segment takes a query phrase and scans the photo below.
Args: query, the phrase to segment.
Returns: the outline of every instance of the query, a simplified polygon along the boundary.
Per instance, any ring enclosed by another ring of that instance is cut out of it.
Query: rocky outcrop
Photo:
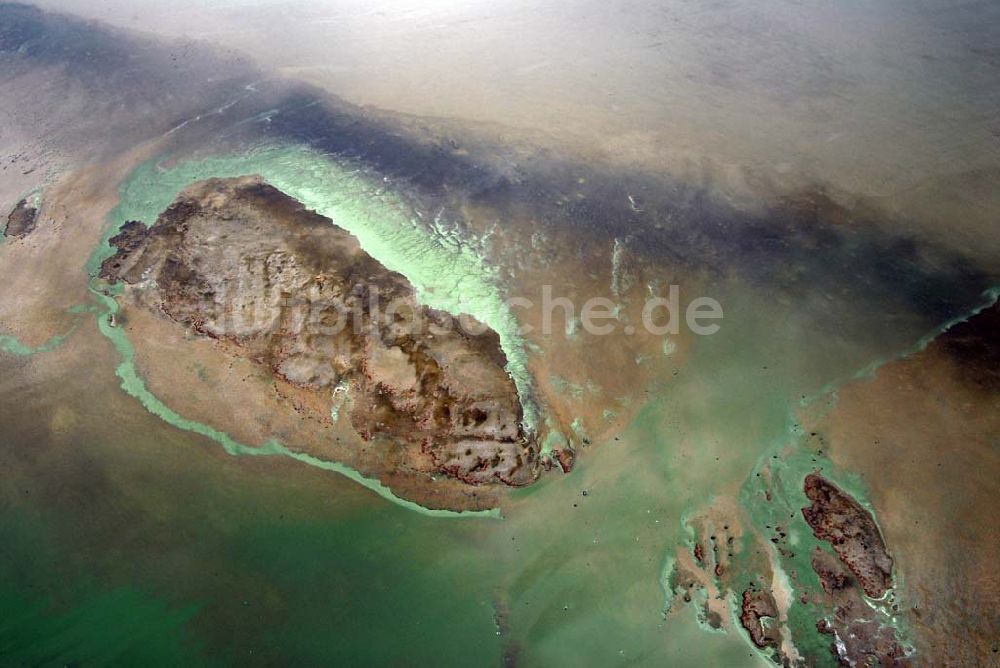
[[[840,559],[855,576],[868,596],[879,599],[892,585],[892,571],[893,561],[887,550],[880,532],[872,516],[854,499],[817,473],[805,477],[804,492],[813,505],[802,509],[803,516],[817,538],[829,542]]]
[[[5,236],[16,238],[25,236],[34,230],[36,225],[37,209],[28,203],[26,199],[22,199],[8,215],[5,231]]]
[[[759,648],[776,647],[780,644],[780,636],[775,629],[769,628],[762,620],[766,618],[774,619],[778,617],[779,611],[775,600],[771,593],[763,589],[746,589],[742,595],[742,606],[740,618],[741,625],[747,630],[753,643]]]
[[[329,396],[339,388],[350,387],[350,424],[367,440],[383,439],[428,453],[438,470],[468,483],[528,484],[538,476],[538,444],[521,429],[521,404],[496,333],[470,319],[459,319],[419,304],[412,286],[402,275],[389,271],[362,249],[354,236],[255,177],[237,179],[213,179],[188,188],[150,227],[129,221],[111,241],[117,252],[103,263],[100,276],[112,282],[124,281],[144,305],[207,336],[222,340],[296,386]]]
[[[855,584],[855,580],[843,564],[834,556],[817,546],[814,550],[811,560],[812,568],[819,578],[823,590],[829,595],[833,596]]]
[[[816,546],[811,559],[812,568],[819,577],[822,587],[833,607],[833,614],[827,619],[817,621],[817,630],[834,637],[829,649],[842,665],[853,666],[875,665],[888,667],[908,665],[909,659],[893,628],[885,624],[873,608],[865,602],[858,582],[836,556]]]

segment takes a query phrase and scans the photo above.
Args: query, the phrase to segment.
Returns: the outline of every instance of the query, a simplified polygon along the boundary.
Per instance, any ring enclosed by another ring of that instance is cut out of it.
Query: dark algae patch
[[[935,342],[957,362],[965,378],[983,391],[1000,394],[1000,302],[994,304],[965,321],[955,325],[939,336]]]

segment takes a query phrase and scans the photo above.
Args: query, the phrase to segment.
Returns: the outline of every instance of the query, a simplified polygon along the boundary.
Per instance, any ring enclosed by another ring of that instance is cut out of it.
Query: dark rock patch
[[[26,199],[21,199],[7,217],[7,222],[5,230],[5,235],[9,237],[16,238],[23,237],[30,233],[35,229],[37,221],[37,209],[29,204]]]

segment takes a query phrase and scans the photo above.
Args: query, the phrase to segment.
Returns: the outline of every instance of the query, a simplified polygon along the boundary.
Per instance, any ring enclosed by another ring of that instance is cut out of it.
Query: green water
[[[0,663],[7,665],[106,665],[110,663],[156,666],[176,666],[193,662],[206,663],[183,626],[197,613],[197,605],[172,606],[139,590],[129,588],[105,589],[90,581],[85,573],[73,572],[73,579],[61,579],[56,592],[46,591],[54,583],[42,575],[66,572],[66,560],[39,529],[39,517],[13,513],[9,511],[0,514],[0,531],[7,545],[0,559]],[[25,564],[32,564],[26,573]]]

